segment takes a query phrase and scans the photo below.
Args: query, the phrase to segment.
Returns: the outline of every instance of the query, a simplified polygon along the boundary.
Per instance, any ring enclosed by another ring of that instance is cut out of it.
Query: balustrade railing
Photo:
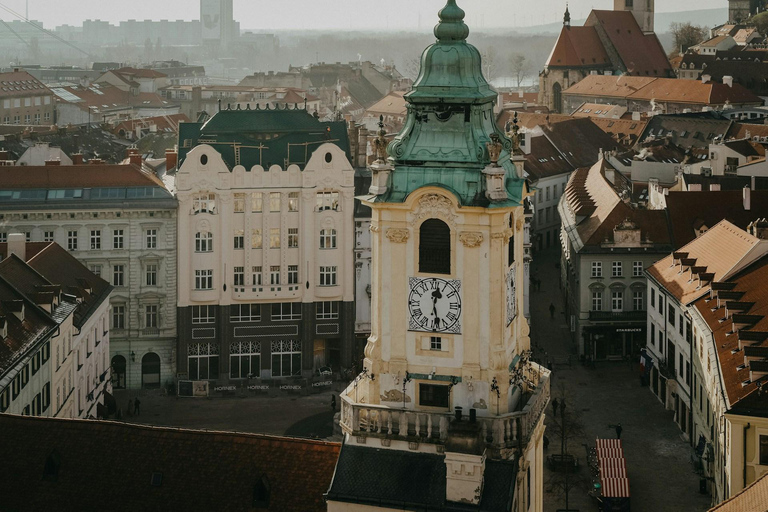
[[[441,444],[445,442],[448,436],[449,425],[455,415],[451,412],[427,412],[393,408],[386,406],[355,402],[354,391],[341,393],[341,411],[340,424],[343,430],[353,436],[376,437],[414,442]],[[540,370],[538,385],[520,411],[494,416],[477,416],[476,420],[480,427],[482,438],[496,449],[515,448],[527,444],[549,400],[550,393],[549,374],[546,370]],[[465,416],[464,421],[469,421]]]

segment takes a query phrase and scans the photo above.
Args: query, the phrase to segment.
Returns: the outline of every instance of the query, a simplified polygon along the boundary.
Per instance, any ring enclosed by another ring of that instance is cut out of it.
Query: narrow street
[[[621,434],[630,486],[632,512],[700,512],[709,509],[710,497],[699,493],[699,480],[691,461],[691,449],[672,420],[673,412],[664,410],[662,405],[648,389],[639,385],[639,362],[597,362],[594,368],[581,366],[563,312],[562,296],[558,285],[559,271],[556,267],[560,257],[556,249],[534,255],[532,274],[541,279],[541,289],[531,294],[531,335],[534,357],[545,364],[550,360],[554,368],[551,395],[560,402],[564,399],[570,412],[577,411],[584,435],[569,441],[567,451],[579,458],[579,471],[569,477],[569,510],[597,511],[597,504],[587,493],[592,484],[589,469],[586,464],[586,446],[593,447],[596,438],[616,438],[615,425],[620,423],[623,429]],[[544,510],[553,512],[566,509],[562,474],[552,473],[545,460]],[[547,436],[550,442],[545,454],[560,453],[561,441],[551,429],[553,409],[551,404],[547,410]],[[554,321],[550,316],[550,303],[555,306]]]

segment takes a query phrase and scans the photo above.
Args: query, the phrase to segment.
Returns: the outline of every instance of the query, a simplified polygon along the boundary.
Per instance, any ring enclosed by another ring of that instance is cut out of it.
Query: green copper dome
[[[511,141],[496,127],[494,109],[497,94],[483,77],[481,56],[478,50],[466,41],[470,30],[464,22],[465,12],[456,5],[456,0],[447,0],[447,4],[439,13],[440,20],[433,31],[438,40],[426,49],[422,55],[420,72],[412,90],[405,95],[408,106],[408,114],[402,131],[389,145],[387,150],[394,165],[387,192],[375,200],[387,202],[402,202],[414,190],[427,186],[439,186],[452,191],[463,205],[487,206],[492,207],[518,205],[522,199],[524,183],[510,159]],[[497,163],[506,170],[505,186],[509,200],[492,204],[486,197],[483,170],[492,163],[488,147],[493,135],[497,135],[503,149]]]

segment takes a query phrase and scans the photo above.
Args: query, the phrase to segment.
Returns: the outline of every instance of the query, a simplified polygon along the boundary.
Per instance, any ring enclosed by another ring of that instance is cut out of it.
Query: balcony
[[[640,311],[622,311],[618,312],[606,311],[593,311],[589,311],[589,320],[599,322],[603,321],[608,322],[645,322],[647,318],[647,311],[644,310]]]
[[[355,403],[352,385],[341,395],[341,410],[340,425],[345,433],[361,438],[372,437],[382,439],[382,445],[388,446],[392,439],[412,443],[429,443],[443,446],[448,438],[449,426],[454,416],[454,412],[426,412],[391,408],[386,406],[361,403]],[[532,394],[526,394],[528,399],[521,411],[494,416],[478,416],[477,421],[488,448],[495,450],[518,450],[527,445],[536,428],[550,397],[549,373],[544,369],[537,386]]]

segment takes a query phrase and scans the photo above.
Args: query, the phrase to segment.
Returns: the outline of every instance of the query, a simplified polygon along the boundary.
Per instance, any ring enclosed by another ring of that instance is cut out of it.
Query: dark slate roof
[[[50,243],[46,248],[27,260],[27,264],[51,283],[60,286],[64,292],[78,298],[78,307],[75,312],[74,323],[79,329],[109,296],[113,288],[108,282],[95,274],[57,243]]]
[[[720,186],[720,190],[736,190],[741,191],[744,187],[751,186],[753,179],[755,183],[754,190],[768,190],[768,177],[732,176],[706,176],[694,174],[683,174],[682,177],[688,186],[696,184],[701,185],[702,191],[709,191],[712,184],[716,184]]]
[[[701,226],[713,227],[721,221],[725,219],[741,229],[746,229],[747,225],[757,219],[768,217],[768,190],[751,191],[750,210],[744,210],[743,190],[699,191],[690,192],[670,191],[666,198],[667,206],[666,213],[675,249],[682,247],[696,238],[696,230]]]
[[[13,366],[25,353],[39,342],[50,337],[58,326],[54,320],[43,310],[38,307],[21,293],[0,274],[0,317],[7,326],[7,337],[0,339],[0,375]],[[23,322],[15,316],[14,312],[22,302],[24,306],[24,318]]]
[[[599,153],[601,149],[605,151],[621,150],[626,149],[596,125],[588,118],[576,118],[547,126],[542,128],[546,136],[568,161],[573,169],[590,167],[596,163],[600,157]]]
[[[341,502],[383,506],[405,510],[432,511],[500,511],[509,512],[512,502],[517,466],[516,462],[486,460],[483,495],[479,506],[449,502],[445,500],[446,482],[446,469],[443,455],[349,445],[343,445],[328,495],[328,500]]]
[[[243,511],[268,510],[290,512],[319,512],[327,510],[322,495],[328,489],[341,445],[334,443],[262,435],[155,427],[103,421],[59,419],[0,415],[0,459],[13,468],[0,482],[3,510],[56,510],[61,511],[106,510],[123,511],[210,510]],[[269,507],[259,507],[254,505],[254,490],[265,476],[270,490]],[[56,477],[43,475],[48,460],[59,466]]]
[[[278,165],[284,169],[293,163],[303,168],[315,148],[324,143],[331,142],[340,147],[350,159],[350,146],[346,124],[342,122],[321,122],[304,109],[297,109],[292,106],[286,109],[221,110],[203,123],[181,123],[179,133],[179,165],[182,164],[188,152],[198,144],[207,143],[218,151],[231,170],[237,165],[235,146],[239,146],[239,164],[244,166],[248,171],[253,167],[259,165],[266,169],[273,165]]]
[[[530,145],[531,149],[530,153],[525,155],[525,172],[529,174],[529,179],[533,182],[549,177],[568,173],[574,170],[573,166],[564,158],[553,144],[545,136],[536,136],[530,138]]]
[[[665,137],[672,143],[682,147],[708,147],[716,137],[720,136],[724,138],[728,132],[733,122],[727,119],[716,118],[710,113],[692,113],[690,114],[668,115],[658,115],[651,118],[640,138],[641,142],[650,136]]]

